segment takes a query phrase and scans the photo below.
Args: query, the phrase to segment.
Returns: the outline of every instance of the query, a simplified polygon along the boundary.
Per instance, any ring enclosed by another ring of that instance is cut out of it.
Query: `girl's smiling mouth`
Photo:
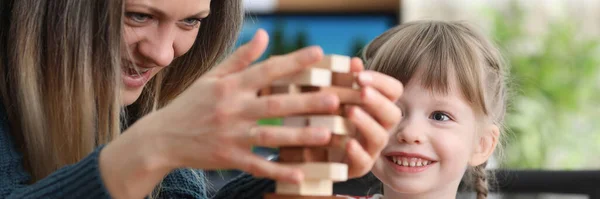
[[[416,173],[424,171],[428,168],[438,162],[433,159],[420,154],[415,154],[400,152],[392,152],[390,153],[386,153],[384,156],[388,163],[397,171],[403,173]]]

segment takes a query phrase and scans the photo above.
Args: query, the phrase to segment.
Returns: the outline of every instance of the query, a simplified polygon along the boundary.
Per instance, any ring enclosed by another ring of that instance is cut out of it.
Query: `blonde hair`
[[[53,1],[47,0],[10,0],[2,3],[6,12],[2,14],[2,22],[0,55],[1,89],[3,104],[6,109],[11,131],[22,154],[25,168],[31,175],[31,181],[35,182],[62,167],[77,162],[94,150],[95,146],[107,143],[120,134],[120,97],[118,92],[120,76],[121,13],[122,1],[72,0]]]
[[[502,128],[506,111],[507,87],[506,83],[507,67],[499,52],[490,41],[467,24],[459,22],[427,21],[416,21],[402,24],[387,31],[373,40],[363,51],[363,58],[368,68],[394,77],[406,85],[417,75],[421,75],[423,87],[432,91],[444,94],[448,92],[450,78],[455,77],[465,100],[470,104],[473,109],[484,116],[485,120],[490,122]],[[490,180],[485,170],[487,162],[468,170],[465,176],[465,182],[476,190],[478,199],[486,198],[488,194],[488,184]]]
[[[35,182],[64,166],[78,162],[100,145],[108,143],[116,138],[124,127],[121,123],[124,109],[121,104],[120,87],[122,30],[123,0],[0,0],[0,35],[0,90],[10,125],[11,132],[23,156],[25,168],[32,176],[31,183]],[[128,111],[133,120],[166,105],[200,76],[228,54],[234,45],[243,19],[243,10],[240,0],[211,1],[211,15],[203,21],[196,40],[190,51],[175,60],[172,64],[149,83],[142,96]]]

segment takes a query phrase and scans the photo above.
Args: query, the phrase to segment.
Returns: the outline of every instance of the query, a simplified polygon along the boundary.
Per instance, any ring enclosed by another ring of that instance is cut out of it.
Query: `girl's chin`
[[[437,182],[432,182],[424,178],[406,178],[397,176],[393,178],[391,174],[383,178],[379,178],[384,185],[385,193],[394,193],[402,195],[415,196],[431,191],[434,187]]]
[[[392,191],[399,194],[413,195],[417,195],[424,192],[427,190],[426,187],[421,186],[413,183],[396,183],[391,186],[386,185],[386,189],[387,187],[388,191]]]

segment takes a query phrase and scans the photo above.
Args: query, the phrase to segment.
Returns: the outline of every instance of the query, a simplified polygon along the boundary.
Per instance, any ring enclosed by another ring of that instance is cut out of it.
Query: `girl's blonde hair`
[[[64,166],[78,162],[100,145],[114,140],[121,132],[123,111],[120,96],[121,53],[124,0],[0,0],[0,65],[0,90],[2,97],[2,104],[7,113],[11,133],[15,139],[17,148],[22,152],[26,170],[31,173],[31,183],[35,182]],[[142,96],[134,105],[130,106],[129,116],[135,119],[167,104],[199,77],[227,55],[235,44],[243,19],[243,8],[240,0],[221,0],[210,2],[211,15],[203,21],[196,40],[190,51],[180,57],[175,59],[171,66],[162,71],[149,83]]]
[[[373,40],[363,51],[363,58],[368,68],[392,76],[401,81],[405,86],[420,71],[423,86],[431,91],[445,94],[449,91],[449,78],[455,78],[463,97],[484,120],[493,123],[502,129],[507,106],[507,88],[506,81],[507,69],[499,52],[490,41],[467,24],[459,22],[429,21],[415,21],[402,24],[387,31]],[[485,170],[487,162],[467,170],[464,180],[476,190],[478,199],[486,198],[488,194],[488,186],[489,178]]]

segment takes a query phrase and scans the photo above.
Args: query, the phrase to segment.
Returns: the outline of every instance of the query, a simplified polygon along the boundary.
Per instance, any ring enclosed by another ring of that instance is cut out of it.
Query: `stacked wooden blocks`
[[[294,127],[321,127],[328,128],[332,133],[332,139],[328,145],[320,147],[283,147],[279,149],[279,159],[281,163],[293,165],[301,169],[305,175],[305,180],[299,184],[295,184],[280,182],[276,182],[276,190],[274,194],[266,194],[265,199],[286,199],[333,198],[333,182],[347,181],[348,166],[342,162],[345,154],[345,143],[348,138],[355,136],[356,128],[345,118],[344,105],[360,104],[360,91],[356,81],[356,76],[350,72],[350,57],[335,55],[328,55],[320,62],[292,77],[274,82],[270,87],[262,90],[260,95],[271,95],[284,94],[291,95],[309,92],[324,92],[336,94],[340,100],[340,109],[334,113],[322,114],[299,115],[283,118],[283,125]]]

